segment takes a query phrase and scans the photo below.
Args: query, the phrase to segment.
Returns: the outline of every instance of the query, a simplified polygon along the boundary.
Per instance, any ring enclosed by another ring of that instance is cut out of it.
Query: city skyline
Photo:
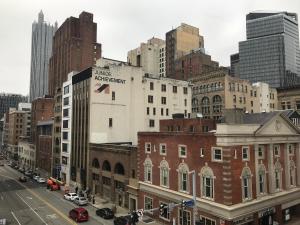
[[[13,93],[28,94],[30,79],[30,64],[31,24],[36,18],[37,13],[42,9],[46,16],[45,20],[52,25],[56,20],[59,26],[70,16],[76,16],[82,11],[90,12],[94,14],[94,21],[98,24],[97,41],[103,45],[103,56],[106,57],[126,61],[127,52],[146,40],[154,36],[158,38],[165,39],[165,33],[178,26],[183,22],[199,28],[200,34],[204,36],[204,41],[207,52],[211,55],[213,60],[219,61],[221,66],[230,66],[230,55],[238,51],[238,42],[246,39],[246,13],[257,10],[288,11],[300,14],[300,2],[296,0],[284,1],[246,1],[242,2],[230,1],[223,2],[215,0],[205,4],[190,1],[183,3],[175,3],[167,1],[162,2],[152,1],[150,6],[144,2],[136,1],[126,2],[114,1],[107,4],[97,1],[90,1],[88,5],[79,0],[77,1],[67,1],[62,3],[57,1],[31,1],[24,3],[16,1],[4,1],[0,3],[0,10],[2,17],[8,19],[0,21],[0,27],[4,30],[10,30],[0,37],[1,48],[5,53],[0,56],[2,64],[0,71],[0,91]],[[18,77],[17,82],[14,73]],[[56,6],[60,3],[60,7]]]

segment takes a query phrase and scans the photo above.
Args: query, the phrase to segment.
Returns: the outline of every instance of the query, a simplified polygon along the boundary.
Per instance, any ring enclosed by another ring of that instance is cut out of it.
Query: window
[[[144,181],[147,182],[152,183],[152,161],[148,158],[147,158],[144,163]]]
[[[160,185],[165,187],[169,187],[169,166],[167,161],[166,160],[162,160],[164,161],[161,161],[160,166]]]
[[[161,108],[161,116],[165,115],[164,114],[164,110],[165,109]]]
[[[63,109],[63,117],[68,117],[69,115],[69,109]]]
[[[179,166],[178,172],[179,178],[179,191],[186,192],[188,192],[188,174],[189,170],[187,165],[185,163],[181,163]]]
[[[69,86],[70,85],[64,87],[64,94],[68,94],[69,92]]]
[[[68,132],[63,132],[63,140],[67,140],[68,138]]]
[[[149,121],[149,127],[155,127],[155,120],[151,119]]]
[[[113,125],[113,119],[111,118],[109,118],[109,127],[112,127]]]
[[[151,143],[147,142],[145,144],[145,152],[147,153],[151,153]]]
[[[64,152],[68,152],[68,144],[66,143],[62,143],[62,151]]]
[[[164,84],[161,85],[161,90],[162,92],[166,92],[166,85]]]
[[[276,157],[280,157],[280,145],[274,145],[273,149],[274,147],[274,156]]]
[[[184,145],[179,145],[178,147],[179,153],[179,157],[184,158],[188,157],[187,156],[187,147]]]
[[[161,97],[161,104],[164,104],[165,106],[166,102],[166,97]]]
[[[259,169],[258,170],[258,178],[259,194],[264,194],[266,191],[266,181],[265,183],[266,177],[266,170],[264,166],[265,165],[260,165]]]
[[[68,128],[68,123],[69,125],[68,121],[69,120],[63,120],[63,128]]]
[[[242,160],[244,161],[248,161],[250,157],[248,156],[250,156],[249,153],[249,147],[247,146],[243,146],[242,149]]]
[[[62,164],[67,165],[68,163],[68,158],[64,156],[62,156]]]
[[[212,219],[206,217],[200,216],[200,220],[202,225],[216,225],[216,221]]]
[[[177,86],[173,86],[173,93],[177,93]]]
[[[289,155],[294,155],[294,148],[293,144],[288,144],[288,151]]]
[[[212,161],[222,161],[222,149],[220,148],[214,148],[213,146],[212,151],[212,155],[213,153],[212,157]]]
[[[147,115],[151,114],[150,113],[150,109],[151,108],[147,107]]]
[[[184,94],[188,94],[188,88],[187,87],[183,87],[183,92]]]
[[[148,96],[148,103],[153,103],[153,96],[149,95]]]
[[[264,146],[258,146],[258,157],[259,159],[263,159],[264,157]]]
[[[65,106],[68,105],[69,105],[69,97],[65,97],[63,103]]]
[[[166,112],[166,116],[169,116],[169,109],[167,107]]]
[[[249,167],[244,167],[242,173],[241,177],[242,187],[242,197],[243,201],[250,200],[252,198],[251,191],[251,172]]]
[[[144,209],[147,210],[153,209],[153,199],[149,197],[145,196],[144,197]]]
[[[202,179],[201,187],[202,193],[201,191],[201,196],[205,198],[213,199],[214,197],[214,177],[213,172],[211,168],[207,166],[206,166],[201,169],[201,181]]]
[[[200,148],[200,157],[204,157],[204,149],[202,148]]]
[[[166,144],[160,144],[160,155],[166,155],[167,153]]]
[[[115,100],[115,93],[116,92],[112,91],[112,100]]]
[[[280,191],[281,190],[282,182],[281,183],[282,179],[282,171],[281,164],[277,161],[275,164],[274,168],[275,170],[274,174],[275,178],[275,189],[276,191]]]
[[[184,99],[184,106],[187,106],[187,99]]]
[[[179,208],[179,219],[178,217],[179,223],[177,224],[182,225],[191,225],[191,214],[190,212],[186,210],[181,210],[183,209]]]
[[[154,83],[152,82],[150,82],[150,90],[154,90]]]
[[[156,108],[153,108],[153,115],[156,115]]]

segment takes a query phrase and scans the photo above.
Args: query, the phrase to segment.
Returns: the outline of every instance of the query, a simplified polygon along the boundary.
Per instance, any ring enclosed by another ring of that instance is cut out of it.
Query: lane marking
[[[33,212],[36,214],[45,225],[48,225],[44,220],[31,206],[17,193],[15,194],[29,207],[32,211]]]
[[[66,215],[64,214],[56,208],[41,197],[38,194],[31,190],[26,186],[14,178],[12,177],[0,174],[0,176],[5,177],[11,179],[23,187],[24,187],[24,189],[31,193],[33,195],[45,204],[54,211],[60,216],[64,219],[70,224],[75,225],[77,225],[77,223],[76,223]]]
[[[13,212],[12,210],[11,213],[12,215],[19,225],[21,225],[21,224]]]

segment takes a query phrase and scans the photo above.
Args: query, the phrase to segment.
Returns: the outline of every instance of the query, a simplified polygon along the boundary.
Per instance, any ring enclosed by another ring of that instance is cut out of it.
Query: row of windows
[[[161,90],[162,92],[166,92],[167,87],[166,84],[161,84]],[[183,94],[188,94],[188,89],[187,87],[183,87]],[[154,90],[154,82],[150,82],[149,85],[150,83],[150,90]],[[173,93],[177,93],[177,91],[178,87],[176,86],[171,87],[173,88],[172,91],[173,89]]]
[[[193,87],[193,94],[205,93],[215,91],[223,90],[223,85],[221,82],[203,85],[201,85],[197,87]]]
[[[169,116],[169,110],[170,109],[166,108],[167,109],[161,108],[160,112],[161,116],[165,116],[163,115]],[[155,115],[156,115],[156,109],[154,106],[152,109],[152,114]],[[150,107],[147,107],[146,110],[147,115],[150,115]]]

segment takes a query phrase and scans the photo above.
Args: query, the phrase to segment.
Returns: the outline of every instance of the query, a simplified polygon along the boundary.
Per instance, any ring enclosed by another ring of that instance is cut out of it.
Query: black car
[[[114,217],[114,212],[109,208],[102,208],[97,210],[96,211],[96,215],[97,215],[105,219],[113,219]]]
[[[26,182],[27,180],[28,179],[24,176],[20,176],[22,177],[19,177],[19,181],[22,182]]]
[[[128,216],[124,216],[116,217],[114,220],[114,225],[130,225],[132,224],[131,220],[131,216],[129,214]]]

